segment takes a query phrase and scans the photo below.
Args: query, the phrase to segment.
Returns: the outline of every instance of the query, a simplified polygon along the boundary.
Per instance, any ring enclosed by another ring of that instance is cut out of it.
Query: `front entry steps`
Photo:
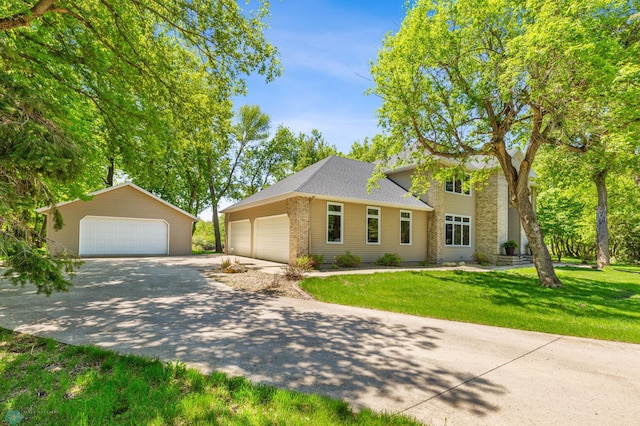
[[[533,257],[530,255],[516,255],[512,256],[504,255],[498,255],[496,259],[496,266],[510,266],[525,265],[533,263]]]

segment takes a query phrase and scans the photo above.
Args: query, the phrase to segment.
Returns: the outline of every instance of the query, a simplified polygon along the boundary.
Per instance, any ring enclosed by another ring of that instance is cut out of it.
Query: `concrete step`
[[[533,262],[532,255],[516,255],[512,256],[502,255],[498,255],[496,261],[496,266],[512,266],[530,264]]]

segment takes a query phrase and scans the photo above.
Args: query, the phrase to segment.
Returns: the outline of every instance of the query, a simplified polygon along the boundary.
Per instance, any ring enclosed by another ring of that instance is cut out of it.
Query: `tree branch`
[[[41,0],[30,9],[12,16],[0,19],[0,31],[6,31],[17,28],[29,26],[31,21],[39,19],[48,13],[68,14],[79,20],[79,16],[67,8],[56,7],[54,4],[56,0]]]

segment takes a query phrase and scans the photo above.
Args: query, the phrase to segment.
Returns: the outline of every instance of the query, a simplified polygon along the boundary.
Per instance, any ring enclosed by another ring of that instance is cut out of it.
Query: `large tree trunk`
[[[597,253],[597,268],[601,270],[610,265],[609,234],[608,224],[607,193],[606,180],[607,170],[603,170],[595,173],[593,179],[597,189],[598,199],[598,204],[596,210]]]
[[[516,197],[514,204],[520,216],[521,222],[529,243],[529,246],[533,254],[534,265],[536,268],[540,284],[545,287],[557,288],[563,285],[555,273],[551,256],[544,241],[540,226],[528,196],[523,197]]]
[[[213,184],[209,181],[209,190],[211,202],[212,210],[212,220],[214,228],[215,244],[215,248],[216,252],[222,252],[222,245],[220,227],[218,211],[218,201],[216,197],[216,192]]]
[[[493,147],[493,151],[500,164],[507,182],[510,202],[518,211],[523,228],[527,237],[541,286],[551,288],[561,287],[562,283],[556,275],[551,256],[544,242],[542,232],[530,199],[531,192],[529,186],[529,174],[531,170],[531,165],[542,140],[539,126],[542,121],[541,111],[535,111],[537,127],[534,131],[523,160],[520,163],[519,169],[515,169],[511,156],[508,152],[504,143],[496,143]]]

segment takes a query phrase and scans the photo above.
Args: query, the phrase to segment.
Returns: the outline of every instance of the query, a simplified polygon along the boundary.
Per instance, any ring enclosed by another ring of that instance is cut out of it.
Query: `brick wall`
[[[476,192],[476,252],[481,253],[487,256],[490,262],[495,262],[498,254],[500,253],[502,243],[508,239],[508,210],[507,183],[503,176],[498,172],[494,172],[487,180],[486,185],[480,190]]]
[[[290,229],[289,264],[295,265],[298,257],[309,254],[310,220],[310,208],[311,198],[301,197],[287,198],[287,213],[289,217]]]

